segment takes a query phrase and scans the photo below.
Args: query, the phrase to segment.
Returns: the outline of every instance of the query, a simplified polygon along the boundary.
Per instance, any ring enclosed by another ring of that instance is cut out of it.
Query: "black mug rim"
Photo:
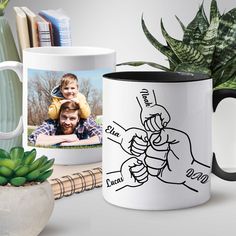
[[[200,81],[212,79],[209,75],[198,73],[177,72],[154,71],[122,71],[120,72],[116,72],[104,74],[103,77],[106,79],[128,82],[159,82],[170,83],[191,82]]]

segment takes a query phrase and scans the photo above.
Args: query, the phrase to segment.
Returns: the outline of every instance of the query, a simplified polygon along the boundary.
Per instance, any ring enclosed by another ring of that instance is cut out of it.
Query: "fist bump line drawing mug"
[[[38,155],[47,155],[51,158],[55,158],[55,163],[60,164],[80,164],[101,161],[102,155],[102,74],[115,71],[115,51],[111,49],[91,47],[39,47],[37,48],[28,48],[23,51],[23,63],[8,61],[0,63],[0,70],[10,69],[16,72],[20,80],[23,84],[23,114],[16,129],[7,133],[1,132],[0,139],[9,139],[21,135],[24,127],[23,138],[23,145],[26,150],[30,150],[36,147]]]
[[[118,72],[105,74],[103,80],[103,181],[103,196],[108,202],[122,207],[147,210],[164,210],[184,208],[198,205],[210,200],[210,176],[212,172],[220,178],[232,181],[236,181],[236,173],[225,173],[218,165],[212,150],[212,115],[220,101],[227,97],[236,97],[236,90],[216,90],[212,93],[212,79],[205,75],[198,74],[165,72],[149,72]]]

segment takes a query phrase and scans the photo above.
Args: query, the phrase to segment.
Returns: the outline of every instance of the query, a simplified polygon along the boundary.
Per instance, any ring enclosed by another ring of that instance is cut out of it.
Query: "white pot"
[[[36,185],[20,187],[4,186],[0,186],[0,235],[17,236],[37,236],[43,229],[47,223],[50,217],[53,210],[54,204],[54,197],[51,186],[47,181],[43,183]]]

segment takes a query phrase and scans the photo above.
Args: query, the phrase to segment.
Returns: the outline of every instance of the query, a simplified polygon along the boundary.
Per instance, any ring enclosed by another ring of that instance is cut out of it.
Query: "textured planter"
[[[53,210],[54,204],[54,198],[51,186],[48,182],[44,182],[44,183],[36,185],[20,187],[4,186],[0,186],[0,235],[19,236],[37,236],[43,229],[47,223],[50,217]]]

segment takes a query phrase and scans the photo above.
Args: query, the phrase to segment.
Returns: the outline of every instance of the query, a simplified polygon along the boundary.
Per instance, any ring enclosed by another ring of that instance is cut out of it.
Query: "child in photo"
[[[63,75],[60,81],[60,85],[56,86],[52,91],[51,94],[52,98],[52,102],[50,106],[49,105],[48,114],[49,118],[54,120],[58,118],[61,105],[66,102],[71,100],[79,104],[81,113],[80,116],[81,118],[86,119],[90,116],[91,112],[89,105],[86,100],[85,96],[79,92],[79,88],[78,79],[76,75],[70,73],[66,73],[68,74]]]

